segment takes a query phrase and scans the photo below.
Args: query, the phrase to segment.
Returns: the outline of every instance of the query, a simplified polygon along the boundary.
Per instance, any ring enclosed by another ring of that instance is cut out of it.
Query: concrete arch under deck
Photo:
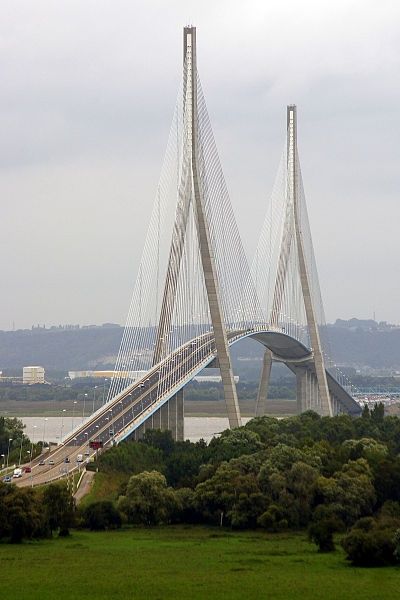
[[[272,329],[263,329],[255,330],[249,329],[242,331],[236,331],[228,334],[228,344],[232,346],[242,340],[248,338],[253,339],[272,352],[274,359],[289,365],[306,366],[313,372],[313,351],[298,340],[283,332]],[[196,376],[205,368],[217,360],[216,352],[212,352],[193,369],[161,399],[156,402],[115,437],[115,441],[118,443],[129,437],[164,405],[179,392]],[[334,395],[344,412],[355,415],[360,414],[361,410],[359,406],[346,390],[337,382],[327,370],[327,376],[330,393]],[[130,390],[141,384],[141,380],[136,382],[122,393],[125,397],[129,394]],[[162,365],[163,361],[153,368],[157,369]],[[193,340],[181,348],[194,342]],[[147,379],[145,375],[142,380]],[[174,354],[179,352],[179,348]]]
[[[20,485],[38,485],[59,478],[66,455],[73,464],[79,455],[85,453],[88,449],[89,441],[101,439],[105,449],[128,438],[160,409],[169,409],[169,403],[171,399],[178,416],[177,397],[184,386],[201,371],[215,360],[216,353],[213,335],[211,332],[186,343],[148,371],[142,378],[129,386],[67,435],[57,447],[48,457],[54,458],[54,464],[44,473],[39,466],[40,456],[32,462],[33,476],[31,480],[28,476],[19,481]],[[271,351],[276,359],[286,363],[292,369],[303,369],[313,376],[313,352],[297,340],[283,332],[270,329],[257,328],[237,331],[228,334],[229,346],[249,336]],[[361,412],[360,406],[327,371],[330,393],[342,412],[357,415]],[[164,396],[153,401],[152,391],[158,390],[160,381],[168,382]],[[93,455],[96,450],[90,450]],[[161,371],[164,365],[165,372]]]

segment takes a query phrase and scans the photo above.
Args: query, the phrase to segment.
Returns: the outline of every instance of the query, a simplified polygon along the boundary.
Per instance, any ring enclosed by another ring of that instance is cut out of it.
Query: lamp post
[[[86,399],[88,395],[86,392],[84,395],[83,404],[82,419],[82,423],[85,417],[85,411]]]
[[[48,418],[44,418],[43,423],[43,445],[45,441],[45,433],[46,427],[46,423],[48,420]],[[50,445],[49,448],[50,450]]]
[[[93,389],[93,393],[92,410],[92,415],[95,411],[95,405],[96,391],[97,387],[96,385]]]
[[[9,457],[10,449],[10,445],[13,439],[11,437],[8,441],[7,459],[7,470],[9,466]]]
[[[23,433],[21,436],[20,448],[19,459],[19,463],[18,467],[19,466],[21,465],[22,455],[23,438]]]
[[[66,409],[62,409],[61,418],[61,426],[60,439],[60,443],[62,443],[63,431],[63,426],[64,414],[66,411]]]
[[[106,383],[108,380],[106,377],[103,382],[103,397],[102,402],[103,406],[105,402],[105,389]]]
[[[125,422],[123,410],[124,406],[123,408],[123,403],[121,400],[119,403],[121,406],[122,419],[123,423],[123,428],[125,428]]]
[[[73,400],[73,404],[72,421],[72,431],[74,428],[74,420],[75,410],[75,406],[77,403],[76,399],[74,402]]]
[[[33,427],[33,431],[31,445],[31,451],[29,452],[30,456],[30,468],[32,464],[32,462],[34,449],[35,431],[35,430],[37,427],[35,424]]]

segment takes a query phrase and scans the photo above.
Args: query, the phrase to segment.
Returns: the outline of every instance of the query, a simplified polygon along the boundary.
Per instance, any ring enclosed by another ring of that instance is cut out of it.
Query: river
[[[43,439],[48,442],[57,442],[76,426],[82,422],[82,419],[77,417],[73,420],[72,417],[24,417],[18,416],[23,422],[26,427],[25,432],[28,437],[34,442],[38,441]],[[229,427],[228,418],[222,417],[185,417],[185,438],[193,442],[199,441],[202,438],[208,442],[214,435],[217,435]],[[242,417],[243,425],[251,419],[250,418]]]

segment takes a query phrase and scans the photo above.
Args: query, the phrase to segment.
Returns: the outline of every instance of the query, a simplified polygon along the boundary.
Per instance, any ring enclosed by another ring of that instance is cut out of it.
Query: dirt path
[[[89,492],[92,485],[95,472],[91,471],[86,471],[83,476],[80,486],[74,496],[77,506],[84,496]]]

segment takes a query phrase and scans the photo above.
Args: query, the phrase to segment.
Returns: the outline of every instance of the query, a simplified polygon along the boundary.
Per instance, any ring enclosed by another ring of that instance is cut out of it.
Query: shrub
[[[395,564],[397,560],[395,553],[396,548],[393,529],[380,529],[376,527],[368,531],[354,527],[347,536],[342,541],[342,545],[347,555],[347,559],[355,566],[371,567],[376,566],[383,566]]]
[[[318,547],[318,552],[331,552],[335,550],[335,547],[333,538],[333,534],[335,530],[335,525],[333,521],[329,519],[322,519],[310,524],[309,528],[308,533],[310,540],[314,542]]]
[[[82,512],[83,525],[91,530],[98,530],[115,529],[121,527],[121,516],[119,512],[115,507],[111,501],[99,501],[88,505]]]

